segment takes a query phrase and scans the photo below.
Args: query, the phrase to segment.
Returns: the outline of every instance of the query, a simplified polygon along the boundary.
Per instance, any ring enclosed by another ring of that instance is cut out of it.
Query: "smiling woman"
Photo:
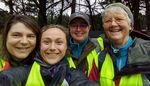
[[[4,30],[2,34],[2,44],[3,54],[1,58],[0,59],[0,70],[6,70],[10,68],[11,67],[30,64],[34,61],[32,60],[36,53],[37,47],[39,44],[38,37],[39,39],[38,34],[40,34],[40,30],[36,22],[31,18],[27,16],[19,15],[11,15],[5,25]]]
[[[31,52],[32,52],[36,45],[36,37],[34,33],[31,31],[33,30],[31,30],[22,23],[15,23],[17,24],[13,25],[8,33],[6,45],[7,49],[10,54],[14,56],[14,59],[20,61],[18,60],[22,60],[26,58],[30,53]]]
[[[100,74],[100,85],[103,86],[143,86],[150,85],[150,77],[149,79],[150,68],[149,63],[150,65],[150,42],[149,40],[145,40],[141,38],[138,38],[136,35],[132,34],[134,27],[134,17],[130,9],[125,5],[121,3],[113,3],[107,6],[102,14],[102,18],[103,26],[105,34],[105,37],[98,37],[97,40],[102,41],[99,43],[99,47],[104,50],[100,53],[104,53],[104,55],[99,55],[101,59]]]
[[[56,28],[52,28],[47,30],[43,32],[42,31],[41,44],[41,50],[40,48],[41,54],[45,62],[49,64],[55,64],[59,62],[64,56],[67,49],[67,41],[65,33],[60,29]]]

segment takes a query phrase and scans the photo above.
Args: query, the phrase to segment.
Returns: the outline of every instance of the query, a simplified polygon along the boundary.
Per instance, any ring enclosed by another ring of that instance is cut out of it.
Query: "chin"
[[[59,62],[51,61],[46,63],[53,65],[54,65],[58,63]]]

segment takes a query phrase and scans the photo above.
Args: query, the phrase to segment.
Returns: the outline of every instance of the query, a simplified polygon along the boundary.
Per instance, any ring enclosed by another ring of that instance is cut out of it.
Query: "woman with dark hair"
[[[32,64],[33,60],[33,57],[35,57],[36,51],[37,49],[38,51],[39,44],[39,40],[38,42],[40,31],[38,25],[35,20],[27,16],[21,15],[11,15],[5,25],[4,30],[2,34],[3,41],[2,48],[3,49],[2,51],[3,53],[1,57],[0,58],[0,71],[9,69],[9,68],[23,65],[27,65]]]

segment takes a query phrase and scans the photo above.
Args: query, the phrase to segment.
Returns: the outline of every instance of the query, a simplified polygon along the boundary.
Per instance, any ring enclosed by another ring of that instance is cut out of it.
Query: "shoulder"
[[[69,83],[70,86],[99,86],[97,83],[90,81],[84,76],[82,72],[78,70],[73,68],[69,68],[67,73],[66,76],[68,76],[69,74],[70,77],[66,79]]]
[[[67,75],[78,77],[78,76],[82,76],[82,71],[81,73],[78,69],[72,68],[68,68],[67,71]]]
[[[12,68],[6,71],[2,71],[0,74],[0,86],[18,86],[18,84],[22,84],[24,80],[25,81],[27,79],[28,75],[27,68],[25,67],[15,67],[17,68]]]
[[[100,35],[100,36],[96,38],[92,38],[91,40],[96,46],[95,50],[96,48],[96,52],[99,52],[103,50],[104,46],[105,39],[104,41],[105,37]]]
[[[137,47],[138,46],[142,48],[149,49],[150,51],[150,40],[145,40],[140,38],[136,38],[134,39],[134,43]]]
[[[66,76],[66,80],[70,83],[71,83],[79,79],[84,79],[86,77],[82,74],[83,73],[74,68],[67,68]]]
[[[150,40],[147,40],[140,38],[135,37],[134,40],[139,43],[150,43]]]

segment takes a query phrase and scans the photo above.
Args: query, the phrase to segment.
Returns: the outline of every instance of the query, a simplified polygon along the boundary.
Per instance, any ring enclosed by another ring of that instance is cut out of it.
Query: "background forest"
[[[33,17],[36,19],[40,26],[41,28],[43,25],[50,24],[60,24],[66,26],[67,26],[68,21],[70,14],[76,12],[80,11],[84,12],[89,15],[90,19],[91,19],[92,31],[101,31],[103,30],[102,26],[101,17],[101,13],[108,4],[115,2],[120,2],[126,4],[131,10],[134,15],[134,28],[137,30],[142,31],[150,35],[150,0],[0,0],[0,2],[5,4],[6,5],[8,10],[4,9],[0,9],[0,29],[3,29],[4,24],[7,19],[8,15],[13,14],[17,14],[28,15]]]

